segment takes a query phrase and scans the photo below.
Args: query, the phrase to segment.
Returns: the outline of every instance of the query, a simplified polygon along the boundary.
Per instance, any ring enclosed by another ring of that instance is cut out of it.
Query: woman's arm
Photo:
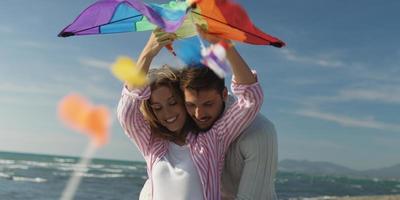
[[[122,92],[121,98],[119,102],[117,111],[118,119],[127,136],[133,140],[145,157],[148,152],[148,146],[150,145],[151,131],[149,124],[145,120],[143,115],[140,110],[140,106],[144,100],[149,99],[151,92],[149,86],[142,88],[137,88],[126,83]],[[175,34],[162,32],[161,29],[155,29],[152,33],[149,39],[141,53],[137,62],[137,66],[143,73],[147,74],[153,59],[165,45],[169,44],[176,38]]]
[[[117,110],[117,116],[120,123],[125,133],[128,137],[134,141],[141,153],[145,156],[147,155],[150,143],[151,131],[149,124],[145,120],[143,115],[140,110],[140,106],[142,102],[150,97],[150,91],[149,87],[142,89],[135,89],[130,91],[124,86]]]
[[[167,33],[160,30],[162,29],[156,28],[152,33],[140,55],[138,59],[137,64],[138,68],[145,74],[147,74],[149,70],[151,63],[153,59],[160,51],[163,47],[167,45],[172,43],[176,38],[176,35],[173,33]],[[134,87],[132,86],[127,85],[127,86],[129,90],[134,89]]]

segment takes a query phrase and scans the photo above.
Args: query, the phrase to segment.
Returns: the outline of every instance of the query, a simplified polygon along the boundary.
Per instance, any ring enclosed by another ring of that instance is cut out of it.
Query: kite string
[[[66,187],[63,192],[62,196],[59,200],[72,200],[80,183],[82,176],[80,173],[87,170],[88,166],[90,165],[91,159],[97,149],[97,147],[94,141],[92,140],[87,147],[83,154],[79,163],[75,164],[73,168],[73,174],[69,180]]]
[[[188,10],[189,16],[190,14],[190,19],[192,23],[190,23],[194,26],[193,27],[197,34],[196,33],[196,37],[197,37],[199,41],[201,46],[201,48],[202,52],[205,48],[206,49],[205,45],[201,37],[200,38],[200,33],[198,31],[193,18],[192,11],[193,8],[191,8]]]

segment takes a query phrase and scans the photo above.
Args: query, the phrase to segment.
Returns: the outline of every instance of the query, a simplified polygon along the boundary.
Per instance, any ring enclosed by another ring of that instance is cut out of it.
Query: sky
[[[265,99],[261,112],[275,124],[278,134],[279,160],[290,159],[331,162],[359,170],[385,167],[400,163],[400,48],[399,0],[378,1],[374,0],[299,0],[293,1],[271,0],[258,0],[252,1],[238,0],[259,28],[285,41],[288,45],[281,49],[269,46],[236,45],[238,50],[251,67],[257,70],[265,95]],[[56,35],[94,0],[0,0],[0,151],[8,151],[80,156],[89,141],[85,136],[70,130],[59,122],[56,109],[59,99],[73,91],[89,97],[94,103],[107,105],[114,112],[110,143],[96,153],[96,157],[101,158],[144,161],[134,144],[126,137],[115,118],[115,111],[123,85],[110,74],[109,68],[118,56],[124,55],[137,58],[145,44],[150,32],[60,38]],[[173,65],[179,62],[163,50],[153,63],[157,66],[166,63]],[[159,0],[150,2],[167,2]]]

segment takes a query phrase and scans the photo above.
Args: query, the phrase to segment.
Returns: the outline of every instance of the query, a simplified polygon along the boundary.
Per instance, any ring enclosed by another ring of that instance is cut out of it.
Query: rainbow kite
[[[235,3],[231,0],[201,0],[171,1],[165,4],[145,3],[140,0],[99,0],[86,9],[69,25],[60,32],[58,36],[63,37],[82,35],[109,34],[114,33],[146,31],[153,30],[158,26],[167,32],[174,32],[177,36],[177,40],[171,45],[166,46],[169,51],[174,55],[178,57],[186,64],[195,66],[201,63],[209,63],[209,58],[205,58],[201,53],[206,48],[198,34],[195,26],[198,25],[205,29],[210,34],[214,34],[221,38],[257,45],[270,45],[281,48],[286,44],[278,39],[263,32],[253,24],[246,12],[240,5]],[[224,63],[218,63],[223,71]]]
[[[74,22],[61,31],[59,36],[66,37],[76,35],[102,34],[113,33],[143,31],[152,30],[157,26],[162,28],[165,32],[187,32],[181,36],[192,36],[193,30],[187,26],[183,26],[185,20],[190,20],[194,23],[201,25],[207,29],[209,33],[215,34],[226,39],[230,39],[250,44],[265,45],[272,45],[277,47],[281,47],[285,45],[282,41],[263,32],[254,25],[243,8],[239,5],[229,0],[204,0],[172,1],[166,4],[145,3],[140,0],[99,0],[87,8],[76,18]],[[181,28],[185,30],[177,30]]]

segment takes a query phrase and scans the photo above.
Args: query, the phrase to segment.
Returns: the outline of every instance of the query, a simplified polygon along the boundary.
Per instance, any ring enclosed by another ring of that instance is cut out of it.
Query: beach
[[[336,200],[400,200],[400,195],[383,195],[381,196],[369,196],[353,197],[348,197],[340,198],[336,198]]]

